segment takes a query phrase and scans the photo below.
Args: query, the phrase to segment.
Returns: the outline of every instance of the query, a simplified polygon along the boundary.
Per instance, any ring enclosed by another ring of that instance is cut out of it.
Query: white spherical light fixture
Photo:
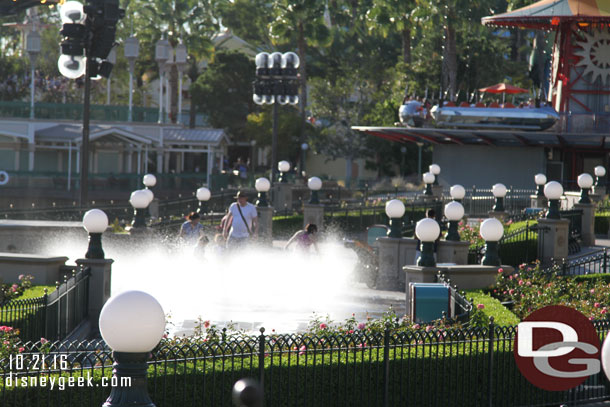
[[[463,206],[459,202],[453,201],[447,204],[444,209],[444,213],[446,217],[449,221],[457,221],[461,220],[464,216],[465,211]]]
[[[560,199],[563,194],[563,188],[561,184],[559,182],[555,181],[550,181],[545,185],[544,190],[544,195],[550,200],[556,200]]]
[[[85,21],[86,15],[84,12],[84,8],[83,4],[77,1],[65,1],[59,8],[60,16],[62,24],[81,24]]]
[[[103,233],[107,229],[108,225],[108,218],[104,211],[97,209],[91,209],[84,214],[82,222],[85,229],[88,233]]]
[[[209,189],[205,187],[199,187],[196,192],[196,196],[199,201],[208,201],[211,197],[211,193]]]
[[[494,218],[489,218],[482,222],[480,228],[480,234],[483,239],[487,242],[495,242],[499,241],[502,237],[504,232],[504,228],[502,223],[498,219]]]
[[[157,181],[155,175],[151,174],[146,174],[143,178],[143,183],[146,187],[150,188],[155,186]]]
[[[505,185],[503,184],[499,183],[492,186],[492,192],[495,198],[503,198],[505,197],[507,193],[507,189]]]
[[[279,171],[284,172],[288,172],[290,169],[290,163],[287,161],[283,160],[278,163],[278,167]]]
[[[149,189],[143,189],[142,191],[145,193],[148,198],[148,203],[147,207],[154,199],[154,193]]]
[[[150,203],[149,199],[150,195],[143,190],[137,190],[133,192],[132,193],[129,200],[130,204],[136,209],[142,209],[146,208],[149,204]]]
[[[592,187],[594,182],[593,178],[590,174],[586,173],[583,173],[578,176],[577,180],[578,186],[582,189],[588,189]]]
[[[322,187],[322,182],[320,178],[316,177],[310,177],[308,181],[308,188],[314,191],[317,191],[321,189]]]
[[[435,175],[430,172],[425,172],[422,177],[425,184],[430,184],[434,183],[435,179]]]
[[[386,215],[391,219],[402,218],[405,212],[405,207],[403,201],[396,199],[386,202],[385,209]]]
[[[440,233],[440,227],[438,223],[434,219],[428,218],[424,218],[417,222],[416,226],[415,231],[416,236],[423,242],[433,242],[439,237]]]
[[[606,169],[602,166],[596,166],[594,169],[594,173],[596,177],[602,177],[606,175]]]
[[[451,197],[455,200],[461,200],[465,197],[465,193],[466,193],[465,189],[462,185],[456,184],[457,185],[453,185],[450,189],[450,193]]]
[[[255,184],[255,189],[259,192],[268,192],[271,186],[270,182],[267,178],[263,177],[256,179]]]
[[[111,349],[117,352],[139,353],[150,352],[160,341],[165,331],[165,314],[159,302],[148,293],[133,290],[121,293],[109,299],[101,310],[99,321],[99,325],[101,336]]]
[[[547,178],[545,174],[540,173],[535,175],[535,181],[536,185],[542,185],[546,184],[547,180]]]
[[[436,164],[431,164],[429,167],[429,172],[436,176],[440,174],[441,170],[440,166]]]

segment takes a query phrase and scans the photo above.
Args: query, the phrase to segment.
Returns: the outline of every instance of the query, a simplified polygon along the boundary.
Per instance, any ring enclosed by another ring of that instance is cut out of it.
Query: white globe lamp
[[[480,230],[480,235],[486,242],[485,255],[482,260],[482,265],[493,266],[500,266],[501,262],[498,253],[498,244],[504,233],[504,226],[497,218],[489,218],[481,223]]]
[[[415,233],[417,237],[422,243],[421,255],[417,263],[418,266],[427,267],[432,267],[436,266],[436,262],[434,258],[434,243],[440,234],[440,227],[436,220],[429,218],[424,218],[417,222],[415,230]]]
[[[90,259],[104,259],[104,254],[101,241],[102,234],[107,228],[109,223],[108,218],[104,211],[97,209],[91,209],[84,214],[82,222],[85,229],[89,234],[89,241],[87,253],[85,254],[85,258]]]
[[[459,241],[460,237],[458,231],[458,222],[463,218],[465,213],[464,208],[461,203],[456,201],[452,201],[445,205],[444,212],[445,216],[449,222],[447,235],[446,235],[445,239],[451,241]]]

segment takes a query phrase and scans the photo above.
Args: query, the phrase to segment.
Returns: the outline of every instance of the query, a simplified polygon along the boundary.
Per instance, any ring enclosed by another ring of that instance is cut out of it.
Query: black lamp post
[[[416,265],[423,267],[432,267],[436,266],[436,262],[434,258],[434,243],[440,234],[440,228],[436,220],[429,218],[425,218],[417,222],[415,232],[416,235],[422,244],[421,255]]]
[[[507,189],[505,185],[499,183],[492,186],[492,192],[496,200],[494,207],[492,209],[496,212],[504,212],[505,210],[504,203],[504,199],[507,193]]]
[[[606,174],[606,170],[605,167],[601,166],[596,166],[594,169],[594,173],[596,177],[595,187],[603,187],[606,185],[605,184],[602,179]]]
[[[273,104],[272,119],[272,156],[271,160],[272,166],[271,183],[275,182],[277,171],[275,166],[277,162],[277,148],[278,138],[277,129],[278,117],[277,104],[281,105],[290,104],[295,105],[299,102],[298,93],[299,84],[297,70],[300,61],[298,55],[293,52],[282,53],[276,52],[269,54],[264,52],[257,54],[255,59],[256,65],[256,78],[254,84],[254,89],[253,98],[254,102],[260,105],[265,104]]]
[[[91,209],[84,214],[82,223],[84,228],[89,234],[89,243],[87,253],[85,254],[85,258],[90,259],[104,259],[105,255],[102,246],[102,239],[101,241],[102,233],[108,228],[108,219],[106,214],[102,210],[96,209]]]
[[[310,199],[309,204],[319,204],[319,192],[318,192],[322,187],[322,182],[320,178],[316,177],[311,177],[308,181],[308,187],[311,191],[311,195]]]
[[[544,189],[544,193],[549,202],[548,203],[549,209],[546,216],[547,219],[559,219],[561,218],[559,210],[559,200],[563,194],[563,187],[559,182],[555,181],[551,181],[546,184]]]
[[[432,184],[434,183],[436,177],[430,172],[427,172],[423,174],[423,180],[426,185],[425,194],[425,195],[432,196],[433,194],[432,188]]]
[[[577,181],[578,185],[581,189],[581,195],[579,203],[590,204],[591,200],[589,194],[590,189],[593,185],[593,178],[589,173],[584,173],[578,176]]]
[[[402,238],[402,218],[405,212],[405,207],[403,202],[397,199],[394,199],[387,202],[385,206],[385,210],[386,214],[389,219],[390,229],[387,236],[393,238]]]
[[[540,173],[535,175],[535,182],[537,186],[537,195],[540,199],[544,197],[544,187],[547,181],[547,179],[546,175]]]
[[[206,212],[207,210],[206,205],[208,201],[209,201],[211,197],[211,193],[209,189],[205,187],[200,187],[196,192],[196,196],[199,202],[199,207],[198,212],[202,217]]]
[[[124,407],[128,406],[151,407],[155,406],[148,393],[147,386],[147,379],[148,361],[152,349],[161,341],[165,328],[165,317],[162,307],[155,298],[145,292],[132,290],[123,292],[110,298],[101,310],[99,318],[99,327],[102,338],[113,351],[113,377],[116,377],[118,386],[113,386],[109,396],[103,406],[108,407]],[[129,379],[126,383],[122,378]]]
[[[449,221],[449,225],[447,234],[445,239],[449,241],[460,241],[460,236],[458,230],[458,222],[463,218],[464,214],[464,209],[460,202],[453,201],[445,205],[444,212],[446,217]]]
[[[137,190],[132,193],[129,202],[133,206],[134,210],[134,219],[132,225],[132,229],[141,229],[146,228],[146,209],[150,203],[149,196],[147,192],[143,190]]]
[[[485,255],[482,260],[482,265],[495,266],[500,266],[501,262],[498,251],[498,243],[502,237],[504,232],[504,228],[501,222],[495,218],[489,218],[481,223],[480,230],[480,234],[486,243]]]
[[[255,180],[255,188],[258,193],[258,199],[256,203],[256,207],[268,207],[267,194],[271,186],[270,181],[266,178],[262,177]]]
[[[116,23],[124,16],[124,10],[119,8],[119,0],[109,0],[99,1],[89,0],[89,4],[84,7],[81,3],[74,1],[67,2],[60,10],[61,18],[63,25],[60,33],[62,37],[61,46],[61,54],[58,61],[58,67],[61,74],[71,79],[76,79],[84,75],[83,125],[80,158],[81,165],[80,174],[80,202],[81,206],[87,205],[88,190],[90,114],[90,78],[104,77],[109,78],[113,64],[106,60],[115,44]]]

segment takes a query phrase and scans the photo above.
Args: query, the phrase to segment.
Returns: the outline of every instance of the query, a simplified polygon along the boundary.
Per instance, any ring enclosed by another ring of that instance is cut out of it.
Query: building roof
[[[384,127],[371,127],[355,126],[351,129],[392,141],[401,142],[420,142],[432,144],[459,145],[477,145],[503,147],[574,147],[595,149],[599,151],[604,150],[610,151],[610,136],[604,133],[559,133],[546,131],[542,132],[511,130],[474,130],[430,128]]]
[[[610,21],[610,0],[542,0],[528,6],[501,14],[482,18],[482,24],[494,26],[505,26],[544,29],[548,29],[559,25],[559,21],[598,22],[606,22]]]
[[[194,129],[172,128],[163,128],[163,143],[179,143],[181,142],[218,145],[223,139],[230,141],[223,129]],[[149,145],[158,141],[152,139],[146,135],[138,133],[138,127],[133,127],[129,129],[122,126],[102,125],[90,125],[90,140],[94,140],[101,137],[108,136],[114,136],[124,141],[139,144],[145,144]],[[80,143],[82,136],[82,125],[78,124],[61,124],[35,131],[35,140],[42,142],[66,142]]]
[[[216,144],[220,143],[222,139],[227,138],[226,133],[221,129],[187,129],[177,128],[175,129],[164,129],[163,136],[164,142],[200,142],[208,144]]]

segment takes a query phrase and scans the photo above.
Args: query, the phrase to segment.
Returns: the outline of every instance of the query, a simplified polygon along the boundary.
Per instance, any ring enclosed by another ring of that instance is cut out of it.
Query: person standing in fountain
[[[296,248],[305,252],[309,252],[311,247],[313,246],[316,252],[319,253],[315,235],[317,232],[317,226],[314,224],[307,224],[304,230],[297,231],[286,244],[285,249],[286,251],[292,243],[296,243]]]
[[[225,223],[223,234],[227,240],[227,248],[237,248],[247,243],[258,235],[258,221],[256,207],[247,201],[249,196],[240,190],[235,197],[238,200],[230,205],[228,217]]]
[[[203,226],[199,222],[200,218],[199,214],[195,212],[191,212],[187,217],[188,220],[183,223],[180,230],[179,237],[188,244],[193,245],[197,243],[199,238],[203,235]]]

